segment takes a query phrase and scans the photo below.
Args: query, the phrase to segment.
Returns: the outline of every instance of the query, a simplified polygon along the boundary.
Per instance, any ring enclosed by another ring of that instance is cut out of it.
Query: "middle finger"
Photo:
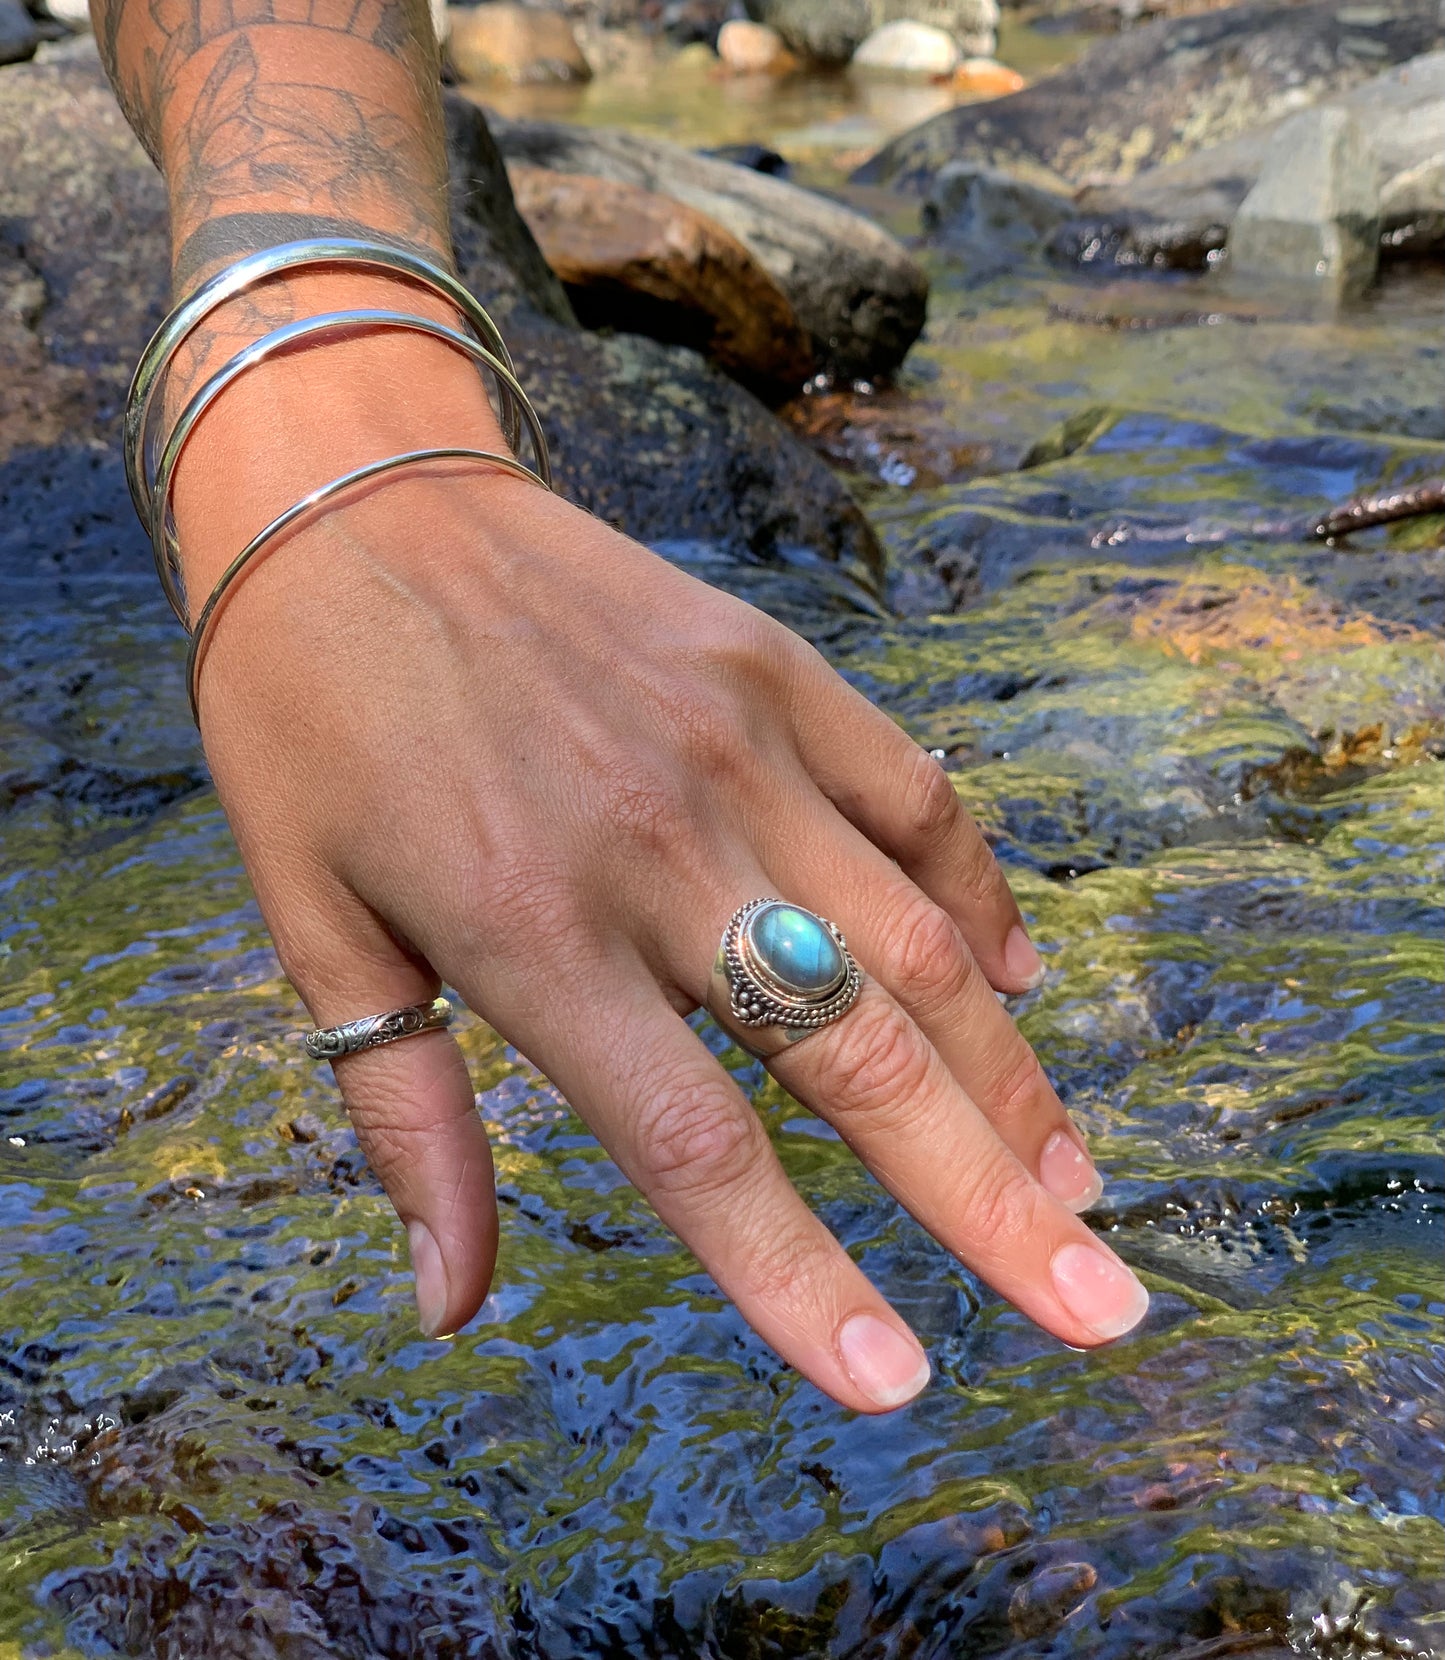
[[[966,1094],[975,1101],[1002,1140],[1054,1197],[1076,1213],[1088,1209],[1102,1194],[1102,1184],[1085,1145],[1033,1051],[996,994],[953,918],[836,810],[820,792],[799,789],[785,817],[791,834],[769,850],[769,863],[787,896],[827,915],[841,927],[857,954],[921,1029]]]

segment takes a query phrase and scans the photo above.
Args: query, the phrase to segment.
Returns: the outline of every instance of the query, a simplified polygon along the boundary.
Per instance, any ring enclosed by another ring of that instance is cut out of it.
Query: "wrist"
[[[504,451],[506,447],[479,367],[447,343],[403,330],[369,329],[303,343],[252,368],[227,387],[200,420],[177,467],[173,502],[192,614],[225,565],[263,525],[317,486],[360,465],[403,450],[436,446],[463,446]],[[378,274],[305,271],[230,303],[207,320],[187,358],[182,358],[167,397],[168,425],[188,396],[236,352],[275,326],[325,312],[363,308],[407,312],[457,328],[461,321],[446,302],[409,283]]]

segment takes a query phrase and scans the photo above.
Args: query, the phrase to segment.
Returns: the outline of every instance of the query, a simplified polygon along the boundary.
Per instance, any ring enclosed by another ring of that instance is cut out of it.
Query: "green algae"
[[[981,563],[966,609],[902,617],[850,607],[810,579],[697,563],[785,614],[944,764],[1000,851],[1051,972],[1014,1010],[1097,1152],[1108,1190],[1092,1221],[1152,1285],[1145,1327],[1107,1352],[1074,1354],[1042,1335],[904,1217],[833,1135],[708,1026],[697,1026],[749,1094],[797,1188],[922,1335],[936,1368],[932,1389],[888,1421],[851,1418],[797,1379],[748,1331],[538,1073],[474,1017],[459,1028],[496,1153],[504,1236],[497,1284],[479,1320],[445,1345],[416,1336],[403,1239],[322,1074],[297,1057],[303,1010],[282,978],[214,797],[166,785],[125,814],[52,788],[11,804],[0,826],[0,1613],[0,1655],[575,1656],[1174,1656],[1246,1639],[1259,1652],[1357,1653],[1368,1631],[1445,1652],[1445,1293],[1440,1286],[1445,674],[1435,540],[1418,526],[1327,549],[1264,531],[1319,500],[1439,463],[1427,420],[1445,340],[1409,278],[1342,319],[1170,324],[1209,295],[1185,285],[1100,291],[1039,274],[969,283],[947,272],[905,393],[1016,459],[1083,409],[1107,407],[1018,473],[868,485],[873,514],[903,562],[963,515]],[[87,666],[83,721],[100,756],[118,722],[185,722],[176,665],[140,626]],[[125,691],[143,656],[156,665],[140,706]],[[151,772],[169,777],[174,746],[156,740]]]

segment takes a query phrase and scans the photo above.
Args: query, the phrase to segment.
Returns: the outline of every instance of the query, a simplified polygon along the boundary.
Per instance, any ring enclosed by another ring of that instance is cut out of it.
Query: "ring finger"
[[[921,1030],[881,984],[866,977],[857,999],[838,1020],[773,1054],[768,1066],[790,1092],[833,1126],[880,1182],[952,1253],[1055,1336],[1084,1348],[1117,1338],[1138,1323],[1147,1308],[1147,1294],[1132,1273],[1062,1204],[1048,1193],[1006,1144]],[[694,962],[708,949],[700,936],[689,949]],[[738,1030],[727,1009],[713,1011]],[[688,987],[705,997],[706,984]],[[887,967],[864,960],[863,968]]]

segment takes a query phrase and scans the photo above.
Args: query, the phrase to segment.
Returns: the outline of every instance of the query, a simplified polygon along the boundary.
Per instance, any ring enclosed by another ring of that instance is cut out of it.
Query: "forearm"
[[[165,175],[171,210],[173,283],[179,297],[237,258],[278,243],[316,235],[343,235],[401,243],[445,264],[450,259],[446,171],[435,45],[425,0],[105,0],[93,0],[94,24],[107,70],[128,119]],[[387,451],[427,443],[478,443],[494,448],[498,435],[475,371],[443,345],[408,335],[373,332],[317,347],[252,373],[233,386],[201,423],[178,476],[177,509],[189,586],[196,593],[260,522],[322,479]],[[246,342],[295,317],[356,306],[407,310],[456,323],[448,307],[414,286],[387,277],[335,270],[283,276],[213,315],[177,356],[168,388],[170,410]]]
[[[128,119],[165,175],[171,202],[174,277],[179,291],[187,291],[220,265],[280,241],[318,234],[384,235],[433,254],[447,256],[446,170],[438,101],[435,47],[426,0],[137,0],[93,0],[94,23],[105,66]]]

